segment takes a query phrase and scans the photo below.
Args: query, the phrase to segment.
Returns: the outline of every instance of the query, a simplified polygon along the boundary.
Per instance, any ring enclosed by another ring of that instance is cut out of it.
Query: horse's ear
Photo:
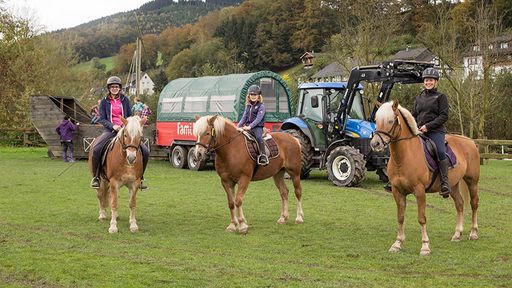
[[[128,122],[125,118],[121,116],[120,118],[123,124],[126,126]]]
[[[213,126],[213,124],[215,121],[218,115],[216,115],[212,116],[208,121],[208,124],[211,126]]]
[[[194,115],[196,121],[199,120],[200,116],[197,114]]]
[[[400,102],[396,99],[393,100],[393,106],[392,104],[393,110],[396,110],[398,107],[399,103]]]
[[[147,121],[147,117],[145,116],[139,121],[141,122],[139,122],[141,126],[145,125],[145,124]]]

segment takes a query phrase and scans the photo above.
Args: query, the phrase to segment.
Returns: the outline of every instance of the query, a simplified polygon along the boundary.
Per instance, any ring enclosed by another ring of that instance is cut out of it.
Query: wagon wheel
[[[311,167],[313,163],[312,158],[313,160],[313,150],[310,141],[306,135],[302,132],[294,129],[290,129],[285,131],[296,138],[300,142],[301,148],[301,172],[300,179],[307,179],[309,176],[311,171]]]
[[[363,156],[356,148],[349,146],[339,146],[331,151],[327,159],[327,165],[328,177],[336,186],[358,186],[364,178],[366,170],[366,162]]]
[[[188,162],[188,169],[196,171],[204,169],[206,165],[207,159],[202,159],[201,161],[197,161],[197,159],[195,156],[195,147],[189,148],[187,160]]]
[[[174,168],[182,169],[187,168],[187,158],[188,156],[187,152],[188,152],[186,148],[178,145],[173,148],[171,153],[169,155],[169,160],[171,164]]]

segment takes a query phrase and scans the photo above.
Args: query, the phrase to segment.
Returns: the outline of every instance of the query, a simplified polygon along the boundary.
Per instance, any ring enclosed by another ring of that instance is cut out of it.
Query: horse
[[[130,199],[129,200],[130,216],[129,220],[130,226],[130,231],[135,233],[138,229],[135,212],[136,208],[136,196],[141,184],[141,178],[143,174],[143,169],[142,154],[139,147],[143,133],[143,126],[146,121],[145,117],[141,119],[138,115],[126,119],[120,118],[124,124],[112,141],[112,146],[107,149],[104,165],[104,170],[100,177],[100,186],[96,192],[99,203],[99,215],[98,219],[101,221],[106,219],[106,210],[110,203],[111,209],[111,218],[110,222],[109,233],[117,233],[118,203],[118,192],[121,187],[126,186],[129,190]],[[92,153],[95,142],[94,140],[89,151],[89,169],[93,175],[92,162]]]
[[[242,234],[247,234],[248,227],[242,206],[244,197],[250,181],[257,181],[272,177],[280,193],[281,199],[281,214],[276,223],[283,224],[288,220],[288,195],[289,191],[285,184],[284,179],[285,172],[289,174],[292,181],[297,202],[297,207],[295,223],[299,224],[303,222],[304,215],[301,202],[302,190],[300,180],[301,162],[300,155],[300,143],[291,135],[281,132],[269,133],[278,145],[279,155],[275,158],[269,160],[269,164],[265,166],[257,166],[247,151],[243,133],[239,131],[231,121],[219,115],[208,115],[200,118],[196,117],[193,132],[197,139],[195,156],[199,161],[205,157],[211,152],[215,152],[215,169],[220,178],[223,187],[227,195],[227,200],[230,213],[230,222],[225,231],[232,232],[238,231]],[[235,184],[238,186],[235,195]]]
[[[412,115],[408,110],[400,106],[397,100],[382,104],[379,108],[375,117],[377,129],[371,140],[371,148],[375,151],[381,151],[389,146],[390,156],[387,169],[392,188],[392,193],[397,206],[397,219],[398,227],[396,240],[388,251],[393,252],[399,252],[405,239],[404,228],[404,222],[407,194],[414,194],[417,201],[417,217],[421,228],[422,244],[420,255],[425,256],[431,253],[426,227],[425,209],[426,205],[426,193],[440,192],[440,181],[439,177],[432,183],[433,174],[428,168],[417,124]],[[472,221],[469,239],[474,240],[478,239],[477,211],[479,202],[478,191],[478,185],[480,173],[480,155],[475,143],[469,138],[460,135],[446,134],[446,141],[452,149],[457,159],[457,164],[449,170],[449,181],[451,188],[450,196],[454,201],[456,212],[456,221],[455,232],[450,241],[460,241],[463,230],[463,216],[464,200],[469,198],[472,211]]]

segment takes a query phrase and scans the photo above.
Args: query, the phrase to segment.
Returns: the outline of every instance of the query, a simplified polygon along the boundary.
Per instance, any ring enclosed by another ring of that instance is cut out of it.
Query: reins
[[[399,137],[400,134],[402,130],[398,116],[397,114],[394,122],[392,126],[388,131],[378,130],[375,131],[374,134],[377,135],[384,144],[384,146],[387,146],[392,143],[396,143],[401,141],[406,140],[412,139],[418,137],[418,135],[413,135],[408,137],[400,138]],[[385,141],[381,134],[386,135],[389,139],[389,141]],[[397,136],[392,135],[397,133],[394,131],[396,130],[397,126],[399,130]],[[404,117],[404,121],[406,121],[406,124],[409,125],[406,120]]]
[[[132,144],[126,145],[124,141],[124,129],[126,128],[123,128],[121,132],[121,137],[117,137],[120,138],[120,142],[123,152],[127,152],[125,151],[129,148],[139,149],[140,145],[140,140],[141,142],[142,136],[139,140],[139,145],[134,145]]]
[[[211,127],[210,133],[211,135],[210,140],[208,146],[200,142],[196,142],[195,144],[203,147],[206,149],[206,153],[213,152],[223,147],[228,145],[237,137],[243,133],[239,131],[238,132],[235,136],[234,136],[230,138],[227,142],[216,147],[213,147],[217,144],[216,140],[216,136],[215,129],[214,127]]]

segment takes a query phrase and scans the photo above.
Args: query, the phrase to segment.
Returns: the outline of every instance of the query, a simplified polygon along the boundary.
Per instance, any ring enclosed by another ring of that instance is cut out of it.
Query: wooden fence
[[[36,137],[39,141],[34,142],[34,141],[30,140],[34,138],[35,137],[30,137],[31,135],[34,136],[34,135],[38,136],[38,131],[33,128],[0,128],[0,132],[17,132],[21,134],[23,136],[19,139],[13,139],[18,137],[14,137],[9,140],[14,140],[14,142],[21,142],[24,146],[35,145],[39,146],[39,145],[43,144],[42,139],[39,139],[41,137]]]
[[[486,163],[489,159],[512,159],[512,140],[503,140],[481,139],[473,139],[479,148],[481,161],[482,165]]]

